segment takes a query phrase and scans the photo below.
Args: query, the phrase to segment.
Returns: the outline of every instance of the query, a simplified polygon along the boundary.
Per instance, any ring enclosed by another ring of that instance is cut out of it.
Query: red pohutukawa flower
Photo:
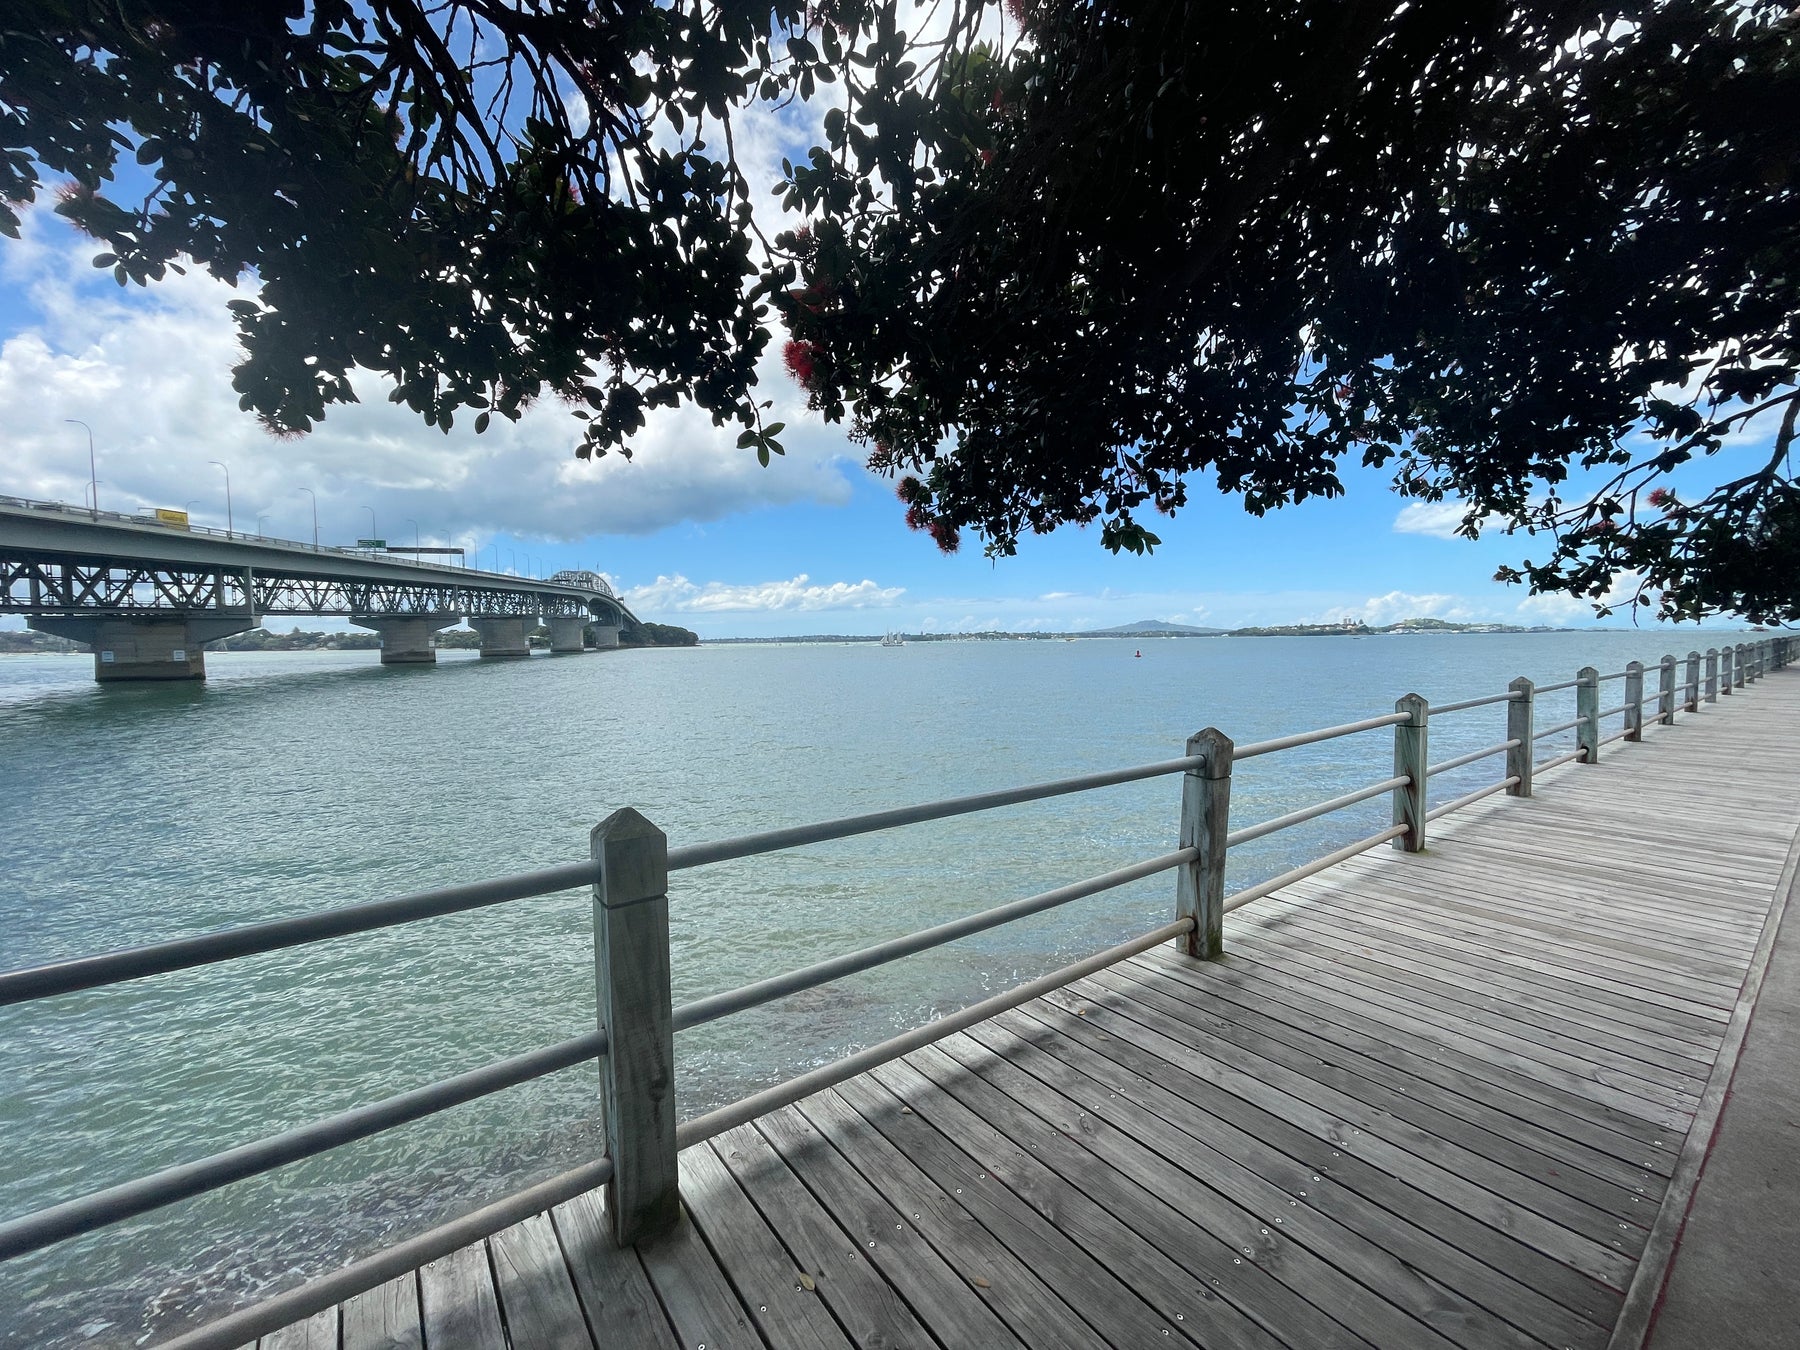
[[[928,532],[941,551],[946,554],[955,554],[960,546],[960,534],[957,527],[941,519],[934,518],[927,525]]]
[[[789,339],[783,348],[783,359],[789,373],[799,384],[811,391],[816,373],[817,348],[814,343],[801,339]]]
[[[1649,493],[1647,499],[1651,506],[1659,508],[1664,507],[1674,501],[1674,494],[1666,488],[1658,487]]]
[[[924,529],[930,521],[923,508],[918,505],[911,505],[905,515],[905,522],[908,528],[915,530]]]
[[[899,478],[896,484],[896,495],[902,501],[911,505],[922,505],[927,499],[929,494],[922,482],[916,476],[909,475]],[[877,447],[880,452],[889,453],[888,448],[878,442]]]

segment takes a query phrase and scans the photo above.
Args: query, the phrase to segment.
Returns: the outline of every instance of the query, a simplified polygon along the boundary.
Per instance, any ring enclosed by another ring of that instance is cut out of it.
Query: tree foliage
[[[57,209],[106,246],[98,260],[122,281],[153,281],[189,259],[231,283],[254,271],[257,295],[232,302],[246,355],[233,376],[243,404],[277,432],[305,432],[336,402],[353,401],[353,367],[385,375],[394,397],[446,431],[466,409],[484,429],[493,413],[513,419],[545,392],[571,402],[590,421],[581,454],[626,448],[648,409],[690,401],[745,428],[746,445],[779,449],[747,394],[768,335],[749,282],[757,272],[746,184],[731,155],[728,111],[747,97],[767,63],[769,23],[799,21],[794,0],[771,3],[536,0],[19,0],[0,21],[0,229],[18,234],[17,208],[39,195],[45,173],[64,180]]]
[[[868,438],[872,463],[897,472],[910,519],[950,546],[970,526],[1000,555],[1027,532],[1095,521],[1108,548],[1142,551],[1158,543],[1145,518],[1180,509],[1199,470],[1255,512],[1339,491],[1342,462],[1389,466],[1404,494],[1467,503],[1466,534],[1494,527],[1542,532],[1550,556],[1501,575],[1598,598],[1622,575],[1672,617],[1723,609],[1761,618],[1800,618],[1800,504],[1787,462],[1800,361],[1799,24],[1786,5],[1675,0],[1653,3],[1303,1],[1286,5],[1196,5],[1173,0],[1012,0],[1010,41],[956,43],[923,82],[886,50],[828,126],[830,142],[790,175],[789,202],[816,219],[786,239],[798,268],[782,309],[813,406]],[[1657,483],[1693,459],[1725,452],[1756,415],[1780,419],[1773,456],[1690,504]],[[1562,493],[1595,470],[1611,476],[1596,495]]]
[[[1339,492],[1346,462],[1387,467],[1404,494],[1466,504],[1464,531],[1527,530],[1545,554],[1501,575],[1599,600],[1623,577],[1667,614],[1800,619],[1800,494],[1787,461],[1800,393],[1799,20],[1772,0],[1291,0],[1279,5],[1152,0],[814,0],[260,0],[19,0],[0,21],[0,229],[17,232],[17,208],[61,178],[59,211],[98,238],[120,282],[150,282],[190,259],[228,281],[255,274],[256,295],[234,302],[246,354],[234,377],[244,405],[279,433],[305,431],[369,369],[432,425],[516,416],[547,391],[590,419],[579,454],[628,449],[648,410],[694,401],[765,460],[781,449],[755,395],[755,366],[777,317],[787,328],[786,363],[817,411],[868,443],[871,466],[896,476],[909,521],[953,549],[966,529],[1003,555],[1030,532],[1094,523],[1105,547],[1142,552],[1159,542],[1148,526],[1208,479],[1256,512]],[[733,110],[795,98],[823,103],[824,143],[786,168],[782,204],[806,223],[765,244],[733,146]]]

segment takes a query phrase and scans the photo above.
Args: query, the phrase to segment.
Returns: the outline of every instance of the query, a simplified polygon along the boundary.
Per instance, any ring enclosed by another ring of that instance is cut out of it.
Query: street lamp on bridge
[[[82,425],[87,432],[90,456],[90,483],[92,491],[92,505],[91,510],[93,518],[97,519],[97,474],[92,430],[85,422],[78,419],[64,419],[67,424]]]
[[[378,539],[376,524],[376,516],[373,508],[365,506],[364,509],[370,514],[371,520],[371,527],[369,537],[371,541]]]
[[[229,470],[227,465],[220,461],[208,461],[213,465],[221,468],[225,476],[228,516],[228,528],[227,532],[228,538],[232,537],[234,531],[233,512]]]
[[[313,539],[315,551],[319,550],[319,534],[317,512],[316,494],[309,488],[302,487],[298,490],[306,493],[312,500],[313,534]]]
[[[418,522],[411,518],[402,518],[414,526],[415,536],[415,562],[419,561],[420,536]]]

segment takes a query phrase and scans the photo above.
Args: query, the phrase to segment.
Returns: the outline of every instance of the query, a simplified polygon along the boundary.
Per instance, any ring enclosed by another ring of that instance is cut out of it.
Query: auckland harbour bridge
[[[549,629],[552,652],[581,652],[590,625],[598,647],[617,647],[620,633],[640,623],[600,575],[584,571],[562,572],[542,580],[396,556],[379,547],[347,549],[193,526],[176,512],[164,520],[0,496],[0,613],[24,615],[30,628],[79,641],[93,650],[97,681],[203,679],[205,643],[258,627],[266,615],[338,615],[381,635],[383,664],[433,663],[437,633],[466,619],[478,634],[484,660],[528,656],[530,636],[541,624]]]

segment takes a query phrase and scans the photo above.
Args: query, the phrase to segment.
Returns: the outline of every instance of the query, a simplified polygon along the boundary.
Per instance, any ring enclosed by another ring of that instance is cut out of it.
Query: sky
[[[1071,528],[1022,540],[1016,557],[989,561],[972,535],[954,557],[906,526],[891,480],[869,473],[844,433],[806,410],[804,394],[780,368],[776,341],[760,374],[788,452],[767,467],[693,410],[659,412],[635,443],[634,457],[581,462],[572,454],[583,426],[551,399],[478,437],[465,419],[447,436],[391,403],[377,378],[358,381],[359,405],[335,406],[309,436],[276,441],[239,409],[229,380],[237,346],[226,302],[242,294],[199,272],[125,290],[90,262],[98,247],[42,206],[26,212],[22,240],[0,240],[0,495],[84,504],[89,488],[88,433],[91,427],[101,508],[130,513],[153,507],[185,508],[198,524],[227,524],[227,469],[234,527],[310,542],[316,496],[319,540],[336,545],[366,537],[465,548],[486,569],[540,575],[575,566],[604,572],[640,619],[689,627],[705,638],[807,634],[1006,630],[1077,631],[1154,619],[1213,627],[1422,617],[1517,624],[1584,625],[1597,622],[1588,602],[1494,583],[1495,567],[1548,555],[1548,541],[1492,534],[1474,542],[1453,536],[1461,509],[1401,500],[1383,473],[1345,467],[1346,495],[1254,517],[1201,481],[1181,516],[1150,523],[1164,541],[1150,557],[1112,556],[1100,546],[1098,529]],[[810,143],[811,126],[750,122],[738,138],[753,178],[772,179],[781,155]],[[1760,428],[1724,454],[1748,462],[1771,433]]]

